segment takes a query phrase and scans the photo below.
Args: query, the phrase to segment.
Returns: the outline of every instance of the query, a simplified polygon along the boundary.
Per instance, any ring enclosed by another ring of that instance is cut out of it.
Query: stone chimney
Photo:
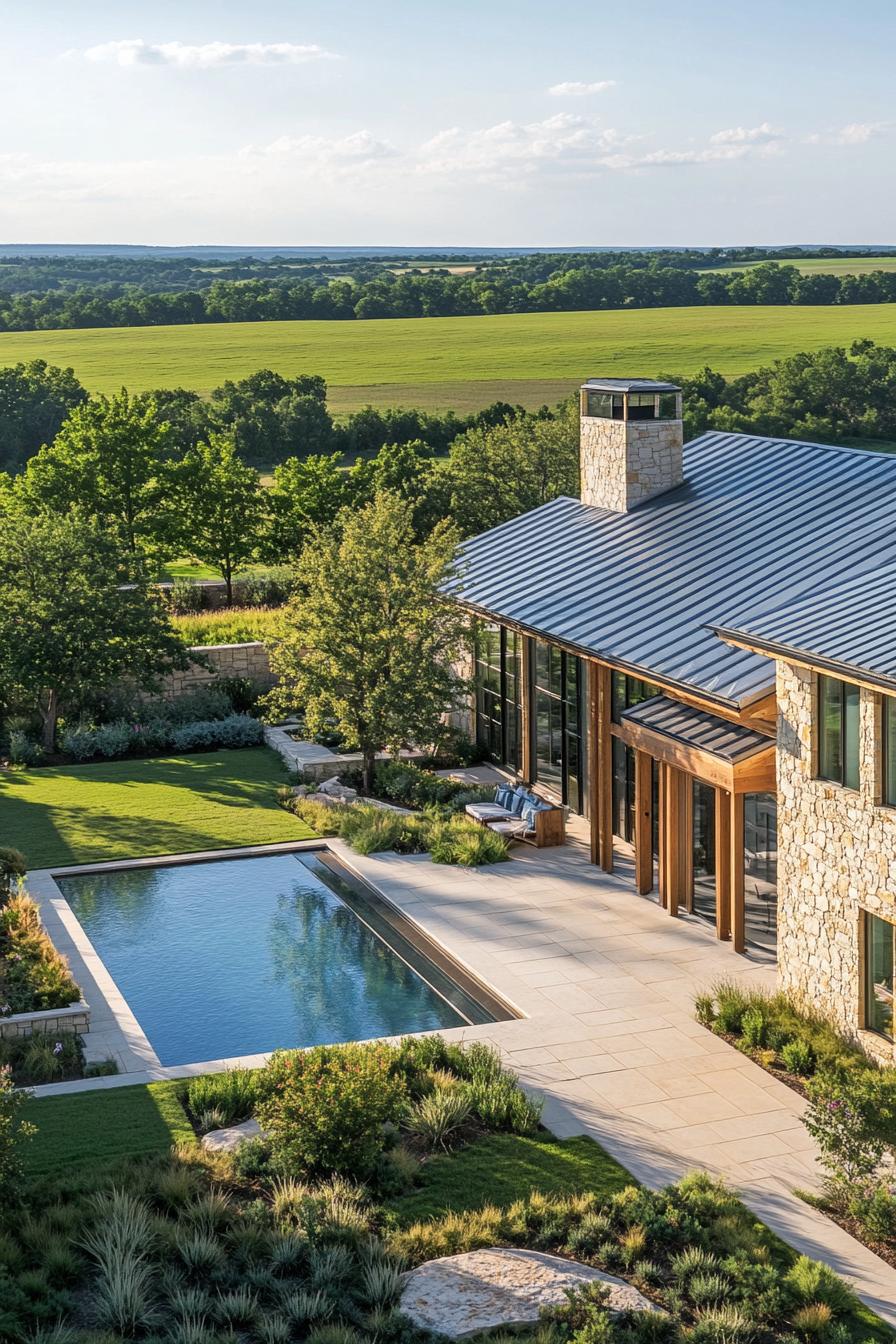
[[[672,384],[642,379],[609,379],[591,379],[581,387],[580,440],[581,497],[584,504],[618,512],[627,512],[644,501],[674,488],[683,481],[682,448],[681,389]]]

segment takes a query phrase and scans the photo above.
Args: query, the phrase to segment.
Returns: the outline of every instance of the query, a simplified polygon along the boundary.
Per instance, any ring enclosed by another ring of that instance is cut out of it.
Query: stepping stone
[[[399,1308],[419,1327],[456,1339],[494,1328],[526,1326],[537,1322],[542,1308],[565,1304],[567,1291],[583,1284],[601,1282],[609,1288],[607,1307],[612,1311],[635,1310],[660,1312],[659,1308],[627,1282],[575,1261],[526,1249],[490,1248],[429,1261],[407,1274]]]
[[[247,1140],[261,1137],[262,1133],[260,1126],[254,1118],[238,1124],[209,1132],[202,1137],[201,1142],[203,1147],[212,1152],[232,1152]]]

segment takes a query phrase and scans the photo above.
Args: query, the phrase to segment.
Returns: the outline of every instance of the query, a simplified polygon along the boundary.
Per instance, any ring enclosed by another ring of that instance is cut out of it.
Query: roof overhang
[[[849,662],[835,659],[787,643],[769,639],[750,632],[718,626],[709,626],[719,638],[732,645],[758,654],[826,673],[877,690],[896,693],[896,677],[874,671]]]
[[[683,704],[660,694],[624,712],[615,731],[631,748],[644,751],[658,760],[732,793],[773,790],[776,786],[776,742],[773,735],[717,717],[706,710]]]

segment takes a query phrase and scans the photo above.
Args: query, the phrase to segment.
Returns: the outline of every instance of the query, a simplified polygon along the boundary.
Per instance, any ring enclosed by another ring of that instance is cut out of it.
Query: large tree
[[[150,398],[131,399],[125,388],[112,398],[98,397],[76,407],[63,424],[54,442],[41,450],[30,462],[21,489],[30,508],[64,514],[73,508],[94,517],[134,555],[160,554],[169,544],[170,514],[167,505],[166,461],[171,448],[171,430]]]
[[[363,752],[365,784],[369,788],[377,751],[395,751],[409,743],[428,744],[439,739],[445,714],[456,704],[463,685],[455,669],[468,637],[468,621],[457,606],[443,597],[440,587],[449,573],[457,536],[446,523],[439,523],[424,542],[415,540],[411,503],[385,492],[361,509],[343,511],[334,527],[314,533],[298,562],[296,592],[287,607],[280,636],[271,649],[271,663],[279,681],[268,702],[279,713],[301,708],[312,733],[334,721],[350,747]]]
[[[59,714],[77,711],[86,696],[124,679],[150,691],[166,671],[187,666],[187,653],[171,626],[158,591],[149,588],[143,575],[129,571],[127,554],[105,528],[76,514],[28,516],[20,510],[3,512],[0,528],[0,681],[5,693],[30,706],[41,718],[43,747],[53,751]]]
[[[0,369],[0,468],[15,468],[22,464],[43,445],[51,442],[70,411],[87,399],[87,393],[72,370],[49,365],[42,359]]]
[[[342,508],[352,500],[350,474],[343,469],[340,453],[328,454],[313,454],[304,458],[290,457],[275,468],[272,485],[267,495],[269,521],[263,544],[264,557],[278,563],[297,555],[301,550],[309,533],[316,527],[330,525]]]
[[[216,567],[221,573],[226,585],[228,605],[233,601],[233,573],[254,556],[261,540],[265,503],[258,472],[239,459],[232,435],[213,434],[186,454],[176,473],[174,498],[180,519],[181,544],[193,558]]]

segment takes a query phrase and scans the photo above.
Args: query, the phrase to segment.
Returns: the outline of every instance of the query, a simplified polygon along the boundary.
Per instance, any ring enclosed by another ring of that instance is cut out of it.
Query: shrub
[[[293,572],[288,566],[275,566],[275,567],[243,576],[237,576],[236,581],[240,604],[249,607],[281,607],[289,598],[293,584]]]
[[[710,994],[698,995],[695,1001],[695,1015],[698,1022],[705,1027],[711,1027],[715,1021],[715,1002],[714,997]]]
[[[786,1042],[781,1049],[781,1059],[786,1071],[801,1076],[809,1076],[814,1072],[816,1062],[813,1049],[809,1042],[799,1038],[795,1038]]]
[[[429,847],[434,863],[445,863],[468,867],[473,867],[506,861],[509,857],[509,846],[505,837],[462,816],[455,816],[447,822],[433,824],[430,831]]]
[[[168,603],[170,611],[176,615],[195,613],[203,610],[206,604],[206,597],[204,588],[194,580],[186,578],[179,578],[174,580],[168,592]]]
[[[741,1033],[745,1044],[752,1048],[761,1048],[765,1046],[767,1037],[768,1026],[765,1015],[759,1006],[751,1006],[743,1013],[741,1021]]]
[[[821,1301],[840,1313],[853,1309],[856,1303],[855,1296],[846,1284],[827,1266],[815,1261],[801,1254],[784,1276],[785,1284],[798,1303],[807,1304]]]
[[[733,982],[721,982],[714,987],[714,996],[716,1004],[716,1025],[720,1031],[730,1034],[740,1034],[744,1016],[752,1004],[742,987]]]
[[[883,1242],[896,1240],[896,1195],[892,1194],[883,1183],[850,1201],[849,1211],[857,1220],[872,1239]]]
[[[338,1173],[363,1176],[371,1171],[383,1146],[382,1124],[399,1120],[406,1106],[406,1091],[403,1079],[393,1071],[390,1051],[380,1046],[347,1045],[315,1048],[301,1054],[279,1051],[271,1058],[262,1083],[263,1100],[258,1107],[258,1119],[271,1141],[272,1147],[293,1169],[319,1174]]]
[[[406,1122],[408,1130],[430,1150],[438,1148],[448,1151],[458,1133],[469,1120],[472,1112],[471,1101],[465,1090],[440,1088],[425,1096],[413,1107]]]
[[[186,1091],[187,1102],[192,1113],[197,1116],[214,1109],[222,1118],[222,1127],[234,1124],[251,1117],[257,1097],[257,1076],[255,1071],[235,1068],[219,1073],[201,1075],[189,1081]]]
[[[9,743],[8,756],[11,765],[26,768],[36,765],[42,759],[43,753],[41,747],[22,729],[11,729],[9,733]]]
[[[26,857],[16,848],[0,846],[0,904],[2,904],[5,898],[27,871]]]
[[[886,1146],[881,1130],[882,1121],[886,1123],[886,1112],[893,1104],[893,1084],[880,1075],[850,1071],[816,1075],[809,1085],[809,1104],[802,1120],[818,1144],[822,1164],[827,1171],[833,1197],[839,1202],[846,1200],[854,1188],[873,1179],[879,1169]]]
[[[264,731],[261,722],[245,714],[232,714],[226,718],[194,722],[175,729],[171,736],[171,747],[174,751],[181,752],[247,747],[258,745],[264,740]]]
[[[0,1042],[0,1062],[8,1064],[18,1086],[35,1086],[80,1077],[83,1073],[83,1049],[80,1037],[70,1034],[63,1034],[58,1038],[37,1034],[26,1037]]]
[[[315,834],[322,837],[339,835],[341,830],[343,805],[311,801],[304,797],[291,795],[289,789],[285,788],[280,796],[281,805],[312,828]]]
[[[107,759],[113,759],[125,756],[130,749],[132,742],[132,734],[130,725],[120,722],[103,725],[95,730],[94,741],[95,754]]]
[[[469,1085],[468,1094],[475,1113],[487,1129],[525,1134],[534,1132],[539,1126],[542,1105],[529,1099],[512,1077],[505,1075],[499,1079],[476,1081]]]
[[[16,1090],[10,1068],[0,1064],[0,1208],[9,1208],[19,1191],[22,1177],[21,1143],[34,1133],[34,1127],[23,1121],[21,1112],[27,1101],[27,1094]]]
[[[19,1013],[66,1007],[80,999],[80,991],[71,974],[67,961],[55,948],[41,925],[37,904],[22,892],[11,897],[0,909],[0,1012]]]

